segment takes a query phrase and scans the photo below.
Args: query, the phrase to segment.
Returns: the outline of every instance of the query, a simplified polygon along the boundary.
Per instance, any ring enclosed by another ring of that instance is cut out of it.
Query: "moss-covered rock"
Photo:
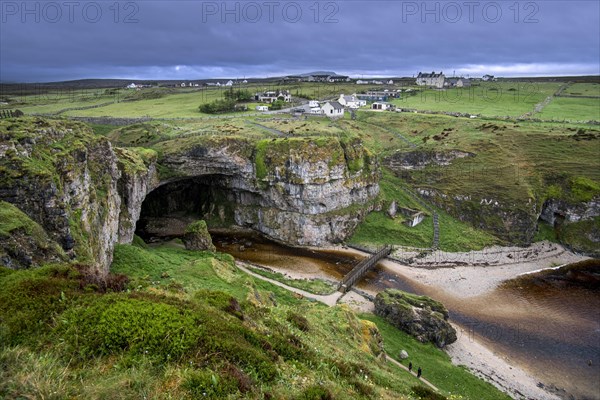
[[[117,192],[117,182],[119,175],[117,160],[111,145],[106,138],[95,136],[89,127],[77,122],[26,117],[0,121],[0,199],[14,205],[44,229],[52,240],[58,243],[67,254],[80,262],[88,264],[99,271],[107,273],[112,257],[112,247],[117,238],[120,198]]]
[[[399,329],[413,336],[422,342],[431,342],[436,344],[440,348],[457,340],[456,331],[448,322],[448,312],[443,304],[425,296],[418,296],[394,289],[388,289],[376,295],[375,302],[375,314],[384,318],[390,323]]]
[[[48,262],[64,261],[66,257],[65,253],[59,245],[51,239],[43,228],[15,206],[4,201],[0,201],[0,265],[15,269],[20,268],[26,268]]]
[[[187,226],[183,239],[186,249],[191,250],[201,250],[216,251],[216,249],[212,242],[212,239],[207,227],[205,220],[199,220],[192,223]]]

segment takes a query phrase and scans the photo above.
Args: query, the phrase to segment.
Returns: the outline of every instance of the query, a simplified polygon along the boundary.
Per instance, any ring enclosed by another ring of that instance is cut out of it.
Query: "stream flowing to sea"
[[[379,265],[356,286],[360,289],[374,293],[391,287],[418,294],[424,294],[443,302],[449,310],[451,320],[463,329],[462,333],[481,341],[490,349],[500,354],[511,364],[517,364],[535,376],[544,386],[564,399],[600,399],[600,289],[599,285],[580,285],[557,271],[553,276],[558,279],[539,279],[539,274],[528,275],[505,283],[493,291],[477,297],[463,299],[447,295],[437,297],[435,289],[398,275]],[[229,253],[241,260],[273,268],[283,272],[288,271],[308,277],[322,277],[339,281],[361,257],[351,252],[339,251],[319,251],[284,246],[255,235],[237,235],[233,236],[213,234],[213,241],[219,251]]]

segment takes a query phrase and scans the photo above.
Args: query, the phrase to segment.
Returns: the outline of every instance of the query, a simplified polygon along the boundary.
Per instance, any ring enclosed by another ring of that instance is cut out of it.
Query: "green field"
[[[426,111],[437,111],[466,113],[491,117],[495,116],[502,117],[518,117],[533,110],[536,104],[540,103],[547,97],[553,95],[562,83],[537,83],[509,82],[482,82],[469,88],[456,88],[441,90],[423,89],[411,96],[404,95],[401,99],[390,101],[398,107]]]
[[[595,99],[589,98],[554,97],[552,101],[543,109],[541,113],[535,115],[536,118],[572,121],[600,121],[600,97]]]
[[[568,95],[579,96],[593,96],[600,97],[600,83],[576,83],[569,86],[562,94]]]

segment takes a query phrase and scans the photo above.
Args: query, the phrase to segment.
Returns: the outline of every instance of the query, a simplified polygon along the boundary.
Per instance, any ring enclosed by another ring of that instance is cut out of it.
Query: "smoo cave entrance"
[[[227,228],[235,224],[234,215],[234,210],[239,192],[227,186],[228,177],[220,175],[208,175],[171,182],[160,186],[148,194],[143,202],[139,219],[136,225],[136,235],[140,236],[145,242],[155,242],[169,240],[183,236],[187,225],[199,219],[205,220],[210,229],[221,228]]]

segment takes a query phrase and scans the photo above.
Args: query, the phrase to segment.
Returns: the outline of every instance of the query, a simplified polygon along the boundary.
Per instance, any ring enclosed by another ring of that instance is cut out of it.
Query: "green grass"
[[[12,233],[18,230],[22,230],[27,235],[37,240],[41,240],[46,237],[46,233],[41,226],[32,220],[18,208],[12,204],[4,201],[0,201],[0,237],[10,237]]]
[[[429,214],[417,227],[409,227],[403,223],[404,219],[400,214],[393,220],[383,211],[370,213],[358,227],[349,242],[355,244],[380,245],[389,244],[430,249],[433,239],[432,213],[425,209],[403,190],[405,183],[399,178],[395,176],[388,170],[384,169],[380,186],[380,197],[387,206],[395,199],[400,206],[422,211]],[[498,239],[486,232],[476,229],[438,209],[440,228],[440,249],[448,251],[460,251],[477,250],[498,243]]]
[[[562,94],[568,95],[579,96],[596,96],[600,97],[600,83],[576,83],[569,86]]]
[[[251,267],[249,269],[258,274],[285,284],[292,287],[307,291],[308,292],[319,295],[328,295],[333,293],[338,288],[335,284],[317,278],[313,279],[295,279],[287,278],[284,274],[270,271],[261,268]]]
[[[600,121],[600,97],[595,99],[584,98],[555,97],[542,111],[541,113],[535,115],[535,117],[545,119],[574,121]]]
[[[117,245],[112,272],[128,274],[129,283],[120,275],[111,275],[106,282],[107,293],[101,292],[98,280],[69,266],[53,266],[34,270],[12,271],[0,267],[0,335],[3,345],[0,349],[0,397],[4,398],[169,399],[193,399],[198,397],[216,399],[259,399],[269,393],[276,398],[303,399],[327,394],[337,399],[412,399],[416,379],[379,358],[381,351],[378,331],[373,323],[360,319],[346,307],[332,307],[294,298],[289,292],[236,270],[230,256],[216,253],[187,251],[172,244],[158,247]],[[447,363],[438,365],[436,378],[448,380],[447,387],[454,387],[454,380],[464,381],[465,391],[475,385],[462,375],[463,371]],[[497,393],[489,387],[481,386],[482,399]],[[408,337],[404,343],[409,350],[422,345]]]
[[[499,391],[490,384],[470,374],[465,368],[452,365],[449,356],[431,344],[423,344],[415,340],[405,333],[397,329],[379,317],[371,314],[361,314],[360,318],[375,322],[384,339],[384,346],[388,355],[406,365],[411,361],[414,369],[421,367],[423,371],[423,377],[442,390],[447,394],[460,394],[464,399],[481,400],[491,400],[510,399],[510,397]],[[400,350],[406,350],[410,357],[404,361],[399,358]]]
[[[399,107],[420,110],[441,111],[467,113],[488,116],[506,116],[517,117],[533,110],[535,105],[543,101],[546,97],[551,95],[560,87],[561,83],[493,82],[483,82],[478,86],[473,86],[469,88],[457,88],[442,90],[423,89],[414,96],[405,95],[400,99],[390,101]]]

